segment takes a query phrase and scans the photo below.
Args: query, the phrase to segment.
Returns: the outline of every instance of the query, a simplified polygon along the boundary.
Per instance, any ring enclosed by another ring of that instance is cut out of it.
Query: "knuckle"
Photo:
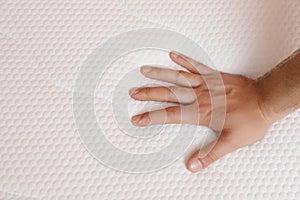
[[[191,83],[192,81],[192,86],[195,87],[199,87],[200,86],[202,82],[202,78],[201,77],[197,75],[198,76],[192,76],[191,81],[192,79]]]
[[[178,82],[185,79],[184,76],[184,71],[182,70],[178,70],[175,76],[175,81]]]
[[[211,151],[206,155],[208,159],[212,162],[213,162],[219,159],[219,156],[212,151]]]
[[[163,74],[162,71],[162,69],[158,68],[154,68],[153,73],[155,73],[156,76],[159,76]]]
[[[185,99],[184,97],[186,103],[190,103],[194,102],[197,98],[197,94],[195,90],[194,89],[190,90],[192,89],[185,89],[183,94],[186,94],[184,95]]]
[[[209,104],[211,103],[211,99],[213,98],[210,93],[210,92],[207,88],[201,87],[197,87],[199,88],[195,88],[194,91],[200,103],[201,102],[203,104]]]
[[[175,107],[169,107],[166,109],[167,115],[171,117],[176,115],[178,113],[178,109]]]
[[[142,98],[145,98],[143,99],[151,97],[151,93],[152,89],[148,87],[146,87],[142,89],[140,93]]]
[[[187,84],[191,87],[196,87],[200,86],[200,85],[202,81],[201,77],[198,75],[194,75],[187,72],[183,70],[179,70],[176,74],[176,81],[179,82],[185,82],[183,83]]]
[[[225,90],[225,94],[228,96],[234,96],[235,92],[236,94],[236,89],[233,87],[226,87]]]
[[[164,92],[165,96],[164,94],[166,100],[171,100],[175,98],[176,100],[178,98],[175,92],[173,87],[168,87],[167,89],[166,87],[166,92]]]
[[[193,88],[193,90],[195,94],[197,97],[200,96],[200,91],[201,93],[200,88],[201,87],[197,87]]]

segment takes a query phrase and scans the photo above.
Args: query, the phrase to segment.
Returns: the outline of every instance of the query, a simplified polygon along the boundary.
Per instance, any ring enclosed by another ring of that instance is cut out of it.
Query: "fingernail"
[[[140,126],[145,126],[149,125],[150,121],[149,117],[145,117],[145,116],[141,118],[138,123]]]
[[[143,66],[142,69],[143,72],[147,73],[151,72],[153,68],[149,66]]]
[[[174,58],[176,58],[180,56],[180,53],[176,52],[177,51],[172,51],[171,53]]]
[[[197,172],[201,170],[203,166],[202,165],[202,164],[198,158],[197,158],[193,160],[189,163],[189,167],[190,171],[195,172]]]
[[[131,88],[129,91],[129,95],[134,95],[138,93],[139,92],[139,88],[135,87],[136,88]]]
[[[135,123],[137,123],[138,122],[140,117],[138,116],[140,115],[136,115],[132,117],[131,121]]]
[[[148,117],[141,115],[136,115],[137,116],[133,116],[131,119],[132,123],[139,126],[145,126],[149,125],[150,121],[149,117]]]

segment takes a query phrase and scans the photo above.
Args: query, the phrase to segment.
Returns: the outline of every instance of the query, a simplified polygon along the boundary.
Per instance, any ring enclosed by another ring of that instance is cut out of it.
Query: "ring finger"
[[[189,104],[195,101],[197,97],[196,96],[195,90],[192,88],[186,88],[180,87],[170,86],[168,87],[152,87],[132,88],[129,92],[129,93],[131,97],[137,100],[146,101],[155,101],[168,102],[185,104]]]

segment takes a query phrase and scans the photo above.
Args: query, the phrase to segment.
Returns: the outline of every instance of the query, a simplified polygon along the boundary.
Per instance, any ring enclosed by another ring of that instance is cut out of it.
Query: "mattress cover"
[[[140,65],[151,64],[180,69],[168,59],[168,52],[174,49],[179,50],[218,70],[255,78],[268,71],[300,46],[300,2],[295,0],[234,1],[172,0],[132,0],[110,1],[98,0],[76,1],[9,0],[0,2],[0,122],[0,199],[204,199],[300,199],[300,111],[298,110],[272,125],[262,141],[229,154],[199,173],[193,174],[186,170],[185,161],[191,153],[217,137],[215,133],[204,127],[189,125],[160,125],[139,129],[130,124],[129,117],[138,112],[165,107],[168,103],[138,102],[129,98],[128,91],[130,87],[148,84],[165,84],[144,78],[138,72]],[[102,141],[107,141],[111,146],[106,148]]]

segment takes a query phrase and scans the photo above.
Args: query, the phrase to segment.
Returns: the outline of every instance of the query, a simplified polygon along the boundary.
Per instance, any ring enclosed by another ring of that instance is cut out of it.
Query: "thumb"
[[[220,138],[210,143],[203,148],[195,152],[189,159],[187,163],[187,167],[192,173],[198,172],[205,168],[209,165],[222,157],[227,154],[235,150],[237,148],[232,147],[232,145],[224,140],[221,136]]]

